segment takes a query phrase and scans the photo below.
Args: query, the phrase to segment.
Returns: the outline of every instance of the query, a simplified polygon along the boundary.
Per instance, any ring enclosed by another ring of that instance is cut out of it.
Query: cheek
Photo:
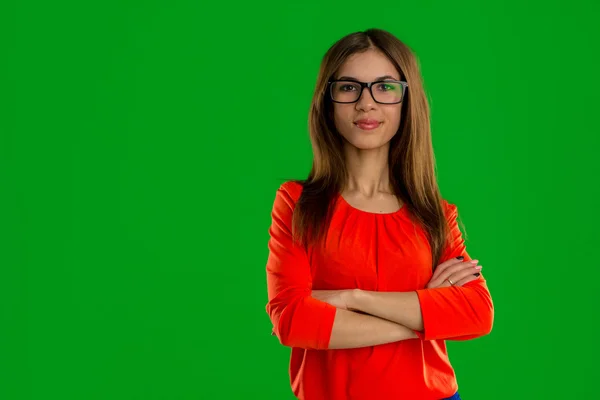
[[[336,128],[337,126],[338,131],[343,132],[348,129],[350,122],[348,121],[352,121],[352,110],[348,110],[347,108],[341,107],[335,107],[333,115],[335,124]]]
[[[388,125],[389,125],[389,129],[395,132],[398,130],[400,124],[401,114],[401,110],[399,109],[397,110],[389,110],[389,111],[385,113],[385,117]]]

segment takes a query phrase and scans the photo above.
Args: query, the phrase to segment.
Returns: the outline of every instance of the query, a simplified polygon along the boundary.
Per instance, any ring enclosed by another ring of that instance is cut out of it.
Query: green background
[[[416,50],[431,100],[433,137],[442,196],[456,204],[466,229],[468,253],[481,260],[497,310],[492,334],[469,342],[448,342],[463,399],[594,399],[598,375],[598,266],[598,108],[599,104],[597,1],[505,1],[485,4],[479,1],[343,2],[263,3],[182,1],[92,2],[4,2],[0,11],[0,96],[0,399],[292,399],[287,370],[289,352],[269,332],[265,271],[270,213],[275,191],[286,178],[305,178],[312,160],[305,122],[321,57],[334,41],[351,32],[376,27],[389,30]]]

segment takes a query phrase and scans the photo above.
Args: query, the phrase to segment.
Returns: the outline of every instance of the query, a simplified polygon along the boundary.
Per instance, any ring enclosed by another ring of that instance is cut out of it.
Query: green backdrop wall
[[[350,32],[375,27],[389,30],[413,48],[419,57],[431,102],[433,137],[443,197],[456,204],[466,229],[468,252],[480,260],[497,308],[493,333],[470,342],[448,343],[463,399],[579,399],[597,397],[598,321],[598,154],[598,3],[594,1],[427,1],[372,3],[358,1],[206,3],[193,1],[12,2],[1,7],[0,208],[0,399],[293,399],[288,382],[288,351],[272,336],[266,311],[265,269],[270,212],[276,188],[287,178],[305,178],[312,158],[305,123],[321,56],[334,41]]]

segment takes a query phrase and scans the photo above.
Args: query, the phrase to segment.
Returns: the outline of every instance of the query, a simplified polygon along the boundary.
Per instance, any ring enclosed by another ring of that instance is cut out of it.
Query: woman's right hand
[[[471,281],[476,280],[482,267],[477,264],[479,260],[475,260],[464,262],[455,257],[437,266],[433,275],[426,287],[427,288],[434,288],[454,286],[461,286]]]

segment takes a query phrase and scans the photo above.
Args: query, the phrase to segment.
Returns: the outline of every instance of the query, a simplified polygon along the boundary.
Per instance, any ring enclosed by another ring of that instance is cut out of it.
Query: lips
[[[380,124],[380,122],[376,120],[372,119],[362,119],[360,120],[354,121],[354,124],[361,129],[365,130],[369,130],[377,128]]]

